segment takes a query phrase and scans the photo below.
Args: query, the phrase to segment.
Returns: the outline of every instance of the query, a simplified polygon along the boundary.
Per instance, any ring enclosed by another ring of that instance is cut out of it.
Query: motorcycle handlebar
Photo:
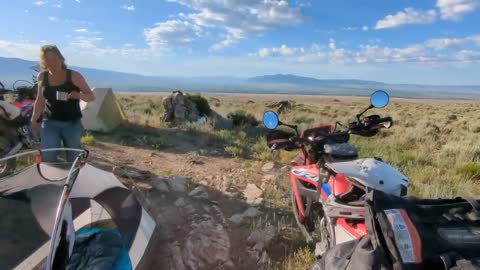
[[[370,121],[374,124],[379,124],[387,122],[392,122],[392,117],[385,117],[381,118],[372,120]]]

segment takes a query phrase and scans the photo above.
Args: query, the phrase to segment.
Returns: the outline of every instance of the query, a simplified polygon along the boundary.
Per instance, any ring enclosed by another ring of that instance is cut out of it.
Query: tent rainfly
[[[143,269],[153,257],[148,247],[156,226],[156,222],[141,205],[132,192],[111,173],[86,164],[81,168],[70,192],[63,213],[58,203],[65,198],[64,189],[71,176],[68,167],[43,163],[26,167],[19,172],[0,179],[0,269],[47,269],[52,270],[65,269],[63,265],[77,261],[103,269],[100,265],[114,265],[114,269]],[[108,230],[102,224],[111,224],[107,226],[118,232],[120,244],[123,248],[115,253],[114,257],[104,252],[115,248],[110,245],[111,241],[103,243],[103,249],[81,249],[88,246],[86,242],[82,242],[81,231],[91,229]],[[21,154],[22,160],[32,158],[33,151]],[[61,224],[55,232],[57,215]],[[124,261],[120,267],[116,264],[121,256]],[[52,259],[54,265],[48,265],[48,258]],[[55,252],[50,252],[53,244]],[[52,240],[55,233],[57,241]]]
[[[93,91],[95,95],[95,101],[88,103],[81,101],[80,105],[83,117],[81,122],[86,130],[104,132],[110,132],[123,122],[126,118],[121,108],[117,102],[114,94],[111,88],[94,88]]]

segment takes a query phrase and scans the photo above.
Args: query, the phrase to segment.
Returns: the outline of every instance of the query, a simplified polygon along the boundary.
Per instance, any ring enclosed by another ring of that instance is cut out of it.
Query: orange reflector
[[[36,164],[40,164],[42,161],[41,155],[37,155],[35,158],[35,162]]]

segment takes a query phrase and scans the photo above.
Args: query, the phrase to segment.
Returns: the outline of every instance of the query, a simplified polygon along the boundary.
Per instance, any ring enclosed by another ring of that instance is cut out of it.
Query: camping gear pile
[[[311,269],[315,270],[380,269],[435,269],[476,270],[480,269],[480,200],[459,198],[451,199],[422,199],[394,196],[373,189],[367,196],[365,205],[366,211],[365,223],[368,229],[368,234],[359,239],[335,246],[326,253]]]
[[[182,124],[188,122],[196,122],[200,117],[199,112],[195,103],[185,97],[181,91],[177,90],[167,97],[163,98],[163,105],[165,110],[162,119],[163,121],[172,123],[177,125]]]
[[[146,253],[148,245],[157,224],[140,204],[134,196],[113,174],[94,167],[86,163],[88,152],[74,149],[50,149],[45,151],[76,151],[79,155],[74,164],[62,163],[42,163],[40,151],[32,151],[1,159],[0,161],[15,158],[23,167],[17,166],[18,171],[6,177],[0,178],[0,209],[2,216],[0,223],[0,269],[115,269],[119,270],[141,268],[148,258]]]

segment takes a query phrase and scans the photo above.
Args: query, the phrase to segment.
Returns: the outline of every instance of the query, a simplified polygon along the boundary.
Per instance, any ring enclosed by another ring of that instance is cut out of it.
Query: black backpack
[[[368,228],[368,234],[362,238],[336,246],[324,254],[323,258],[316,262],[312,269],[450,269],[461,270],[480,269],[480,204],[478,200],[458,198],[452,199],[423,199],[400,197],[387,194],[380,191],[370,191],[367,196],[366,205],[366,217],[365,221]]]

